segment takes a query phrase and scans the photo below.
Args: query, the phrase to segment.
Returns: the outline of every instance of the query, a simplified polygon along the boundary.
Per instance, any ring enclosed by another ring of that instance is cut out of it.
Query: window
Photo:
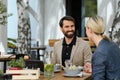
[[[85,16],[88,17],[92,16],[97,15],[97,0],[85,0]]]

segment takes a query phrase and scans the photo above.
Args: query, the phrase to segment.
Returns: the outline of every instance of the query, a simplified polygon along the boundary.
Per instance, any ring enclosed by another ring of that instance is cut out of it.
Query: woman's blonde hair
[[[105,30],[105,24],[103,18],[99,16],[92,16],[94,17],[90,17],[87,22],[86,26],[87,28],[91,28],[93,32],[97,35],[102,35],[104,39],[110,40],[109,39],[107,36],[103,35],[103,34]]]

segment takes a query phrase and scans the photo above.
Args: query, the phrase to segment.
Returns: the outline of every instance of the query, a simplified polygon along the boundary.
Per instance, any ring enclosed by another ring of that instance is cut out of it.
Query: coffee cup
[[[60,71],[61,69],[61,65],[59,64],[55,64],[54,69],[54,71]]]

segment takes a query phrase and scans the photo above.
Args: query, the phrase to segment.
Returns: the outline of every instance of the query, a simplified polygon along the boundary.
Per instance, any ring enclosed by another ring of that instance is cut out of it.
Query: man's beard
[[[73,38],[75,34],[75,31],[72,30],[72,31],[63,32],[66,37],[69,38]],[[72,34],[67,34],[70,32],[72,32]]]

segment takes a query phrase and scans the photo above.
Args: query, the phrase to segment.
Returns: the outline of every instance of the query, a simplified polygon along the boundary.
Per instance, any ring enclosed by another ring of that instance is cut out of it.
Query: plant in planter
[[[20,70],[25,67],[25,65],[24,58],[20,57],[19,59],[14,59],[8,62],[8,66],[12,66],[8,69],[13,70]]]

